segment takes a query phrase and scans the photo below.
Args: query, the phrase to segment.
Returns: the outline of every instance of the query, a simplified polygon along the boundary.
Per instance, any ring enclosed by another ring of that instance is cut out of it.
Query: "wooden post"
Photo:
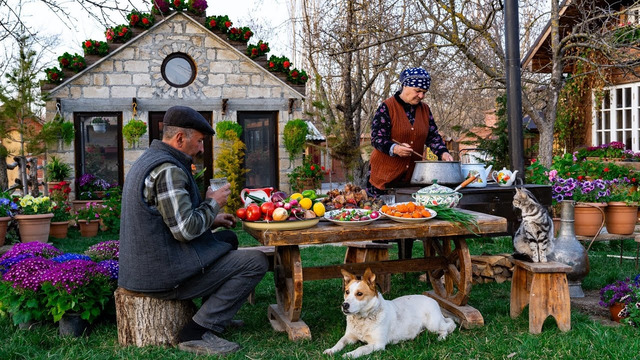
[[[154,298],[141,293],[132,292],[119,287],[115,292],[116,313],[119,344],[125,346],[132,345],[143,347],[148,345],[175,346],[178,342],[178,333],[189,321],[195,313],[195,306],[191,300],[163,300]]]

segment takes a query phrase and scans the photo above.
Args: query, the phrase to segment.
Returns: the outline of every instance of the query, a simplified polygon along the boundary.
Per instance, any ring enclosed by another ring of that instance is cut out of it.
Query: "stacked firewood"
[[[473,284],[479,284],[493,282],[502,283],[506,281],[511,280],[514,266],[511,255],[509,254],[500,254],[496,255],[477,255],[471,256],[472,266],[472,278]]]

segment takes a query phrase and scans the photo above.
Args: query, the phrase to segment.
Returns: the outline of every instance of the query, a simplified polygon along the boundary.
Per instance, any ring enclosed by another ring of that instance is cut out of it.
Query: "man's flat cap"
[[[189,107],[183,106],[175,106],[168,109],[165,114],[163,120],[163,125],[194,129],[206,135],[212,135],[216,133],[213,128],[203,116],[195,110]]]

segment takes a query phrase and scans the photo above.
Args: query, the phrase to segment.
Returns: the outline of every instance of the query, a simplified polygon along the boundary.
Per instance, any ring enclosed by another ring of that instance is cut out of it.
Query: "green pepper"
[[[302,195],[303,197],[311,199],[313,201],[317,198],[317,194],[316,194],[315,190],[306,190],[302,192]]]

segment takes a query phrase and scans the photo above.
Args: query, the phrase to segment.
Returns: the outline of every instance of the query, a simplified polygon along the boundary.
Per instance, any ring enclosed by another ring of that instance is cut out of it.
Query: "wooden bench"
[[[263,252],[267,256],[269,263],[269,267],[268,271],[272,271],[273,273],[275,261],[275,246],[254,246],[252,247],[241,247],[237,250],[257,250]],[[255,289],[248,296],[247,302],[254,306],[255,303]]]
[[[512,279],[510,302],[510,318],[516,318],[522,312],[526,305],[529,305],[529,332],[533,334],[541,334],[543,323],[549,315],[554,317],[558,327],[561,331],[569,331],[571,327],[570,316],[570,299],[568,283],[566,275],[571,270],[571,266],[556,262],[536,263],[526,262],[519,260],[514,260],[515,266]]]
[[[114,293],[115,301],[118,338],[119,344],[123,346],[134,345],[138,347],[143,347],[148,345],[165,346],[175,346],[178,342],[179,331],[191,320],[196,310],[194,303],[190,300],[167,300],[157,299],[142,293],[133,292],[119,287]]]
[[[344,263],[357,263],[383,261],[389,259],[388,250],[392,245],[384,243],[372,242],[367,241],[363,242],[353,242],[343,243],[347,246],[347,250],[345,254]],[[382,293],[386,293],[390,290],[391,284],[391,274],[387,273],[376,273],[376,282],[380,287]]]

